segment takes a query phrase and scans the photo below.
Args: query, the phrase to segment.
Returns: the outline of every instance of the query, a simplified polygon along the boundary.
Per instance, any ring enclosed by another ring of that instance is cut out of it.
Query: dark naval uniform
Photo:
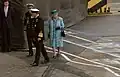
[[[24,23],[25,29],[27,29],[26,31],[28,44],[29,49],[29,53],[28,57],[31,56],[33,56],[32,46],[32,42],[29,36],[31,33],[28,29],[30,28],[28,27],[32,27],[30,26],[31,24],[30,25],[31,17],[31,13],[30,15],[29,11],[25,13]]]
[[[31,14],[29,12],[29,11],[25,13],[24,24],[26,27],[28,23],[30,18],[31,18]]]
[[[37,66],[39,63],[40,56],[40,52],[42,52],[42,54],[44,57],[46,62],[50,61],[49,60],[48,56],[47,55],[46,49],[44,47],[44,42],[43,44],[44,36],[44,23],[43,19],[38,16],[35,18],[30,17],[32,18],[30,18],[29,25],[27,27],[27,33],[29,34],[27,34],[29,45],[30,50],[31,52],[29,53],[33,54],[32,49],[32,43],[35,45],[36,49],[35,60],[33,64],[35,66]]]
[[[31,14],[30,11],[31,13],[30,8],[31,10],[34,6],[34,4],[29,3],[27,4],[26,5],[29,11],[25,13],[24,21],[24,25],[25,29],[25,31],[30,24],[29,23],[29,22],[31,18]],[[27,37],[28,45],[29,49],[29,53],[28,57],[33,56],[32,45],[32,43],[29,38],[28,35],[30,35],[29,31],[28,33],[28,29],[26,33]]]

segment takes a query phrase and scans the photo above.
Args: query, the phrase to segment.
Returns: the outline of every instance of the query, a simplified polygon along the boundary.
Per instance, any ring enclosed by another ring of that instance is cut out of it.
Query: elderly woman
[[[58,11],[57,10],[53,10],[51,13],[52,16],[51,17],[49,21],[49,33],[51,46],[53,49],[54,54],[53,57],[54,58],[60,54],[60,50],[63,46],[63,37],[65,36],[64,31],[64,25],[63,18],[59,17],[58,15]],[[57,52],[56,50],[57,48]]]

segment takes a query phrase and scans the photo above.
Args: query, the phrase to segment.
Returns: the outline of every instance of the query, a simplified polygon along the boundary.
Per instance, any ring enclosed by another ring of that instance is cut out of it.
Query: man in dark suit
[[[10,6],[10,2],[8,0],[4,0],[3,3],[3,5],[0,9],[0,25],[2,37],[2,52],[10,52],[11,50],[11,30],[14,26],[14,11],[12,7]]]
[[[28,29],[27,27],[30,25],[29,22],[31,18],[31,10],[29,9],[31,9],[35,6],[33,4],[29,3],[30,4],[26,4],[28,11],[25,13],[24,22],[25,29]],[[29,57],[33,56],[32,46],[32,42],[28,35],[30,35],[31,31],[30,33],[28,30],[26,30],[27,39],[28,43],[29,51],[29,54],[26,56]]]
[[[32,15],[30,19],[29,24],[27,27],[27,32],[29,33],[28,36],[28,37],[31,42],[33,42],[34,46],[35,44],[36,50],[35,59],[32,65],[33,66],[38,66],[40,57],[40,52],[41,52],[45,60],[42,62],[45,63],[49,62],[49,58],[47,54],[46,49],[45,49],[43,41],[44,41],[44,20],[40,17],[39,10],[37,9],[31,9],[31,13]]]

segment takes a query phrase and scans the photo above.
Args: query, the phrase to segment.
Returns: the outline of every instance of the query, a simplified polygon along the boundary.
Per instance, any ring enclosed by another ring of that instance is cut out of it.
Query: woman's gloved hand
[[[50,38],[50,33],[48,33],[48,38]]]
[[[61,28],[60,27],[56,27],[56,30],[60,30]]]

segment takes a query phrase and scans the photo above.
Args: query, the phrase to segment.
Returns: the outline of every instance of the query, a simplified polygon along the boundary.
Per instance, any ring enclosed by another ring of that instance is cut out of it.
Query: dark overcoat
[[[10,46],[11,42],[11,31],[14,27],[14,14],[15,16],[13,8],[10,6],[9,5],[7,17],[5,17],[4,8],[4,7],[3,5],[0,9],[0,29],[2,37],[2,47],[3,51],[2,49],[3,52],[7,52]]]

